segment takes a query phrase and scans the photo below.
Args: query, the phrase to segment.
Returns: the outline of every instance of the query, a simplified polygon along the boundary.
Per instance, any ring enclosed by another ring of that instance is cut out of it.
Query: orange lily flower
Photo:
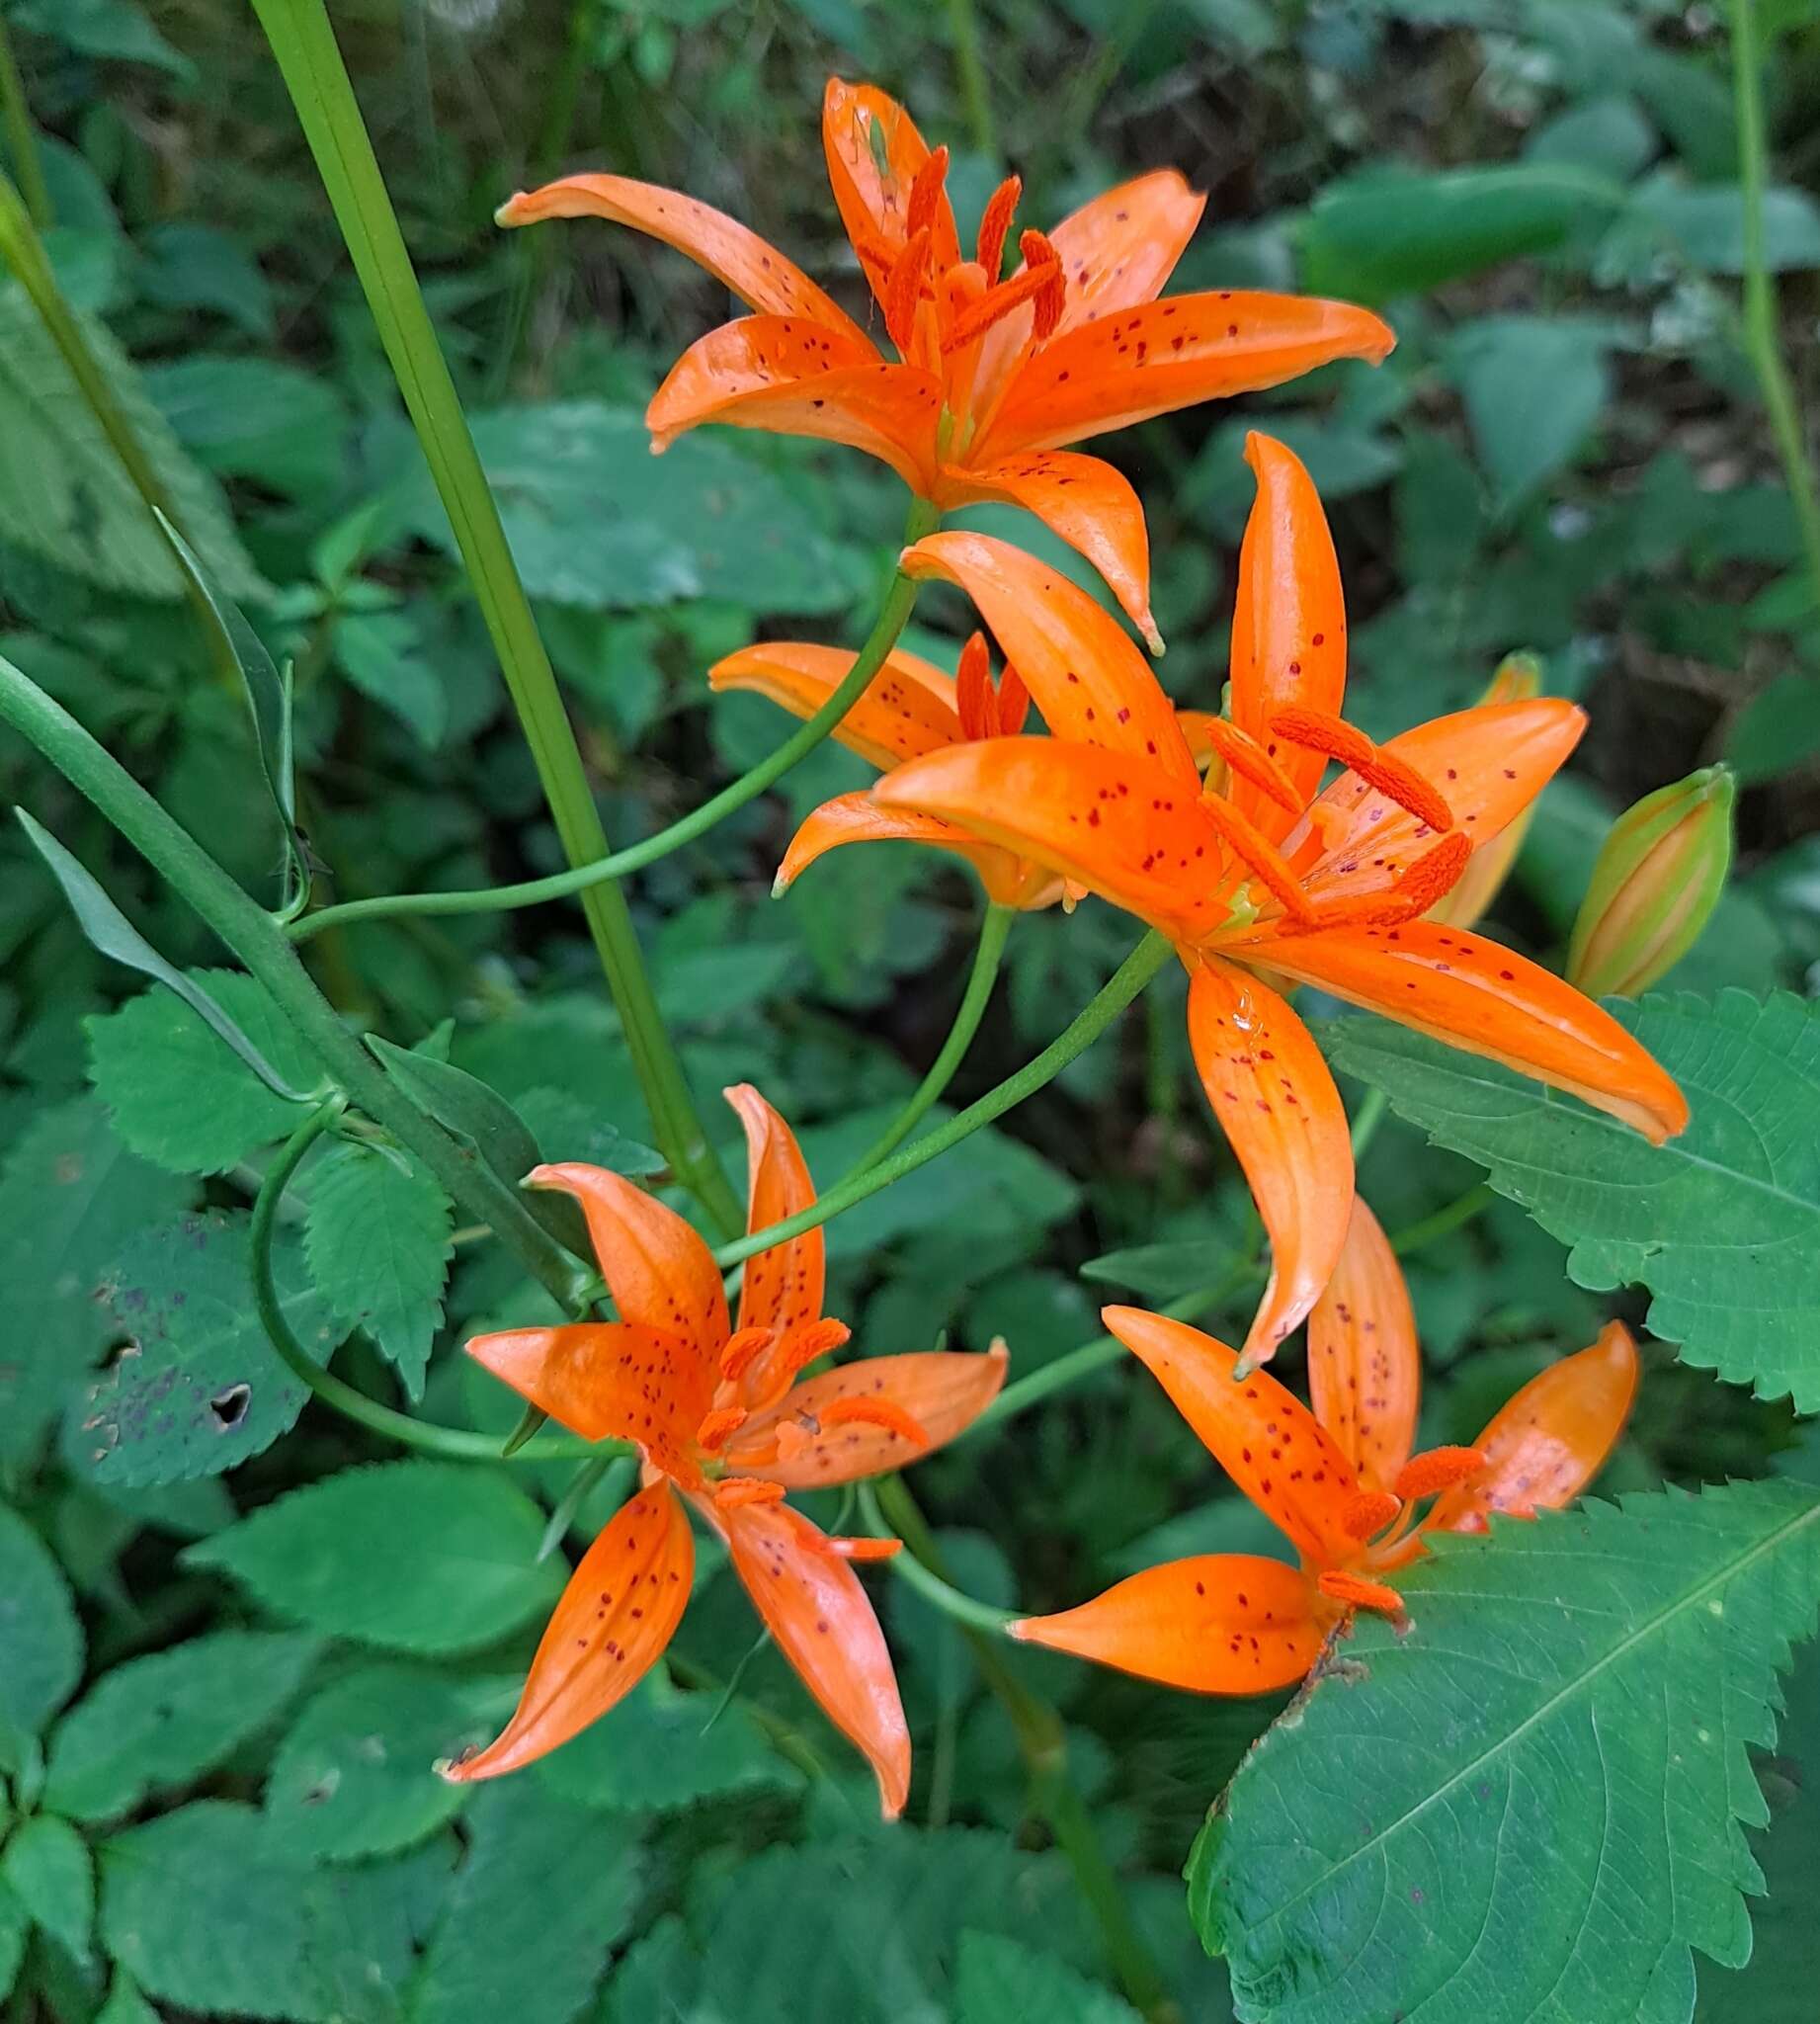
[[[856,321],[785,255],[724,213],[681,194],[614,175],[578,174],[513,197],[496,215],[508,227],[559,216],[596,215],[644,231],[692,257],[757,313],[723,324],[685,351],[652,400],[647,416],[657,450],[706,420],[833,440],[878,457],[939,509],[995,500],[1029,509],[1091,561],[1158,651],[1148,599],[1149,560],[1142,507],[1128,482],[1108,464],[1061,447],[1189,404],[1279,384],[1337,358],[1383,359],[1395,342],[1389,327],[1365,309],[1315,298],[1235,290],[1156,299],[1199,223],[1205,200],[1173,171],[1157,171],[1106,192],[1051,230],[1021,234],[1022,266],[1000,278],[1022,184],[1012,176],[987,203],[972,259],[963,258],[946,184],[948,149],[930,150],[904,109],[882,91],[831,78],[823,95],[823,143],[835,200],[897,358],[888,361]]]
[[[1625,1423],[1639,1379],[1635,1344],[1622,1324],[1611,1323],[1593,1346],[1559,1361],[1516,1392],[1472,1447],[1410,1453],[1420,1400],[1420,1360],[1410,1303],[1399,1265],[1369,1209],[1357,1199],[1341,1264],[1309,1322],[1311,1411],[1266,1371],[1236,1381],[1236,1352],[1189,1325],[1128,1307],[1104,1309],[1107,1327],[1140,1357],[1234,1482],[1296,1546],[1299,1566],[1253,1555],[1203,1555],[1140,1571],[1079,1608],[1011,1625],[1011,1635],[1191,1691],[1241,1696],[1284,1687],[1305,1675],[1336,1629],[1359,1607],[1400,1616],[1404,1600],[1385,1578],[1424,1554],[1427,1533],[1485,1531],[1491,1513],[1522,1517],[1568,1504],[1596,1475]]]
[[[901,648],[893,652],[834,731],[833,736],[884,772],[926,755],[980,740],[1017,736],[1034,701],[1052,736],[1176,766],[1193,765],[1194,715],[1177,716],[1141,655],[1110,613],[1077,585],[1023,550],[994,537],[950,530],[929,536],[904,552],[900,565],[915,578],[939,577],[965,589],[1006,652],[1004,672],[994,688],[985,637],[975,632],[962,650],[955,679]],[[833,798],[808,814],[788,846],[774,888],[780,894],[816,859],[840,845],[869,840],[909,840],[950,850],[971,862],[992,901],[1031,910],[1081,891],[1041,864],[933,814],[883,807],[873,794],[861,791]],[[753,690],[804,718],[820,708],[854,665],[850,652],[799,642],[763,642],[730,654],[708,672],[713,690]]]
[[[1190,1044],[1207,1096],[1247,1175],[1273,1246],[1273,1274],[1246,1342],[1247,1365],[1263,1362],[1312,1307],[1341,1254],[1353,1199],[1353,1164],[1344,1106],[1309,1031],[1268,977],[1307,983],[1567,1090],[1661,1141],[1686,1126],[1688,1106],[1673,1079],[1613,1019],[1559,978],[1495,942],[1423,918],[1533,799],[1578,742],[1586,718],[1570,702],[1543,697],[1480,706],[1424,723],[1378,747],[1341,718],[1347,627],[1336,555],[1318,498],[1303,466],[1283,445],[1253,433],[1246,450],[1260,488],[1242,546],[1230,666],[1231,717],[1197,717],[1191,728],[1218,755],[1220,785],[1204,787],[1182,738],[1141,752],[1104,742],[1001,737],[931,752],[888,773],[871,792],[883,809],[937,816],[1108,898],[1171,936],[1191,973]],[[1116,676],[1085,658],[1113,647],[1075,636],[1073,672],[1127,697],[1144,663],[1127,640]],[[908,551],[905,568],[932,568],[937,536]],[[1319,785],[1330,758],[1345,769],[1323,792]]]
[[[837,1485],[893,1469],[957,1435],[1000,1391],[1007,1359],[1001,1344],[986,1356],[932,1352],[865,1359],[798,1381],[803,1369],[849,1339],[845,1324],[823,1317],[824,1238],[819,1227],[753,1256],[745,1266],[737,1327],[731,1325],[719,1271],[706,1244],[681,1217],[614,1172],[573,1162],[537,1168],[528,1183],[578,1199],[620,1320],[505,1331],[472,1339],[467,1351],[536,1406],[588,1439],[629,1439],[644,1458],[644,1486],[609,1523],[577,1566],[539,1644],[515,1715],[493,1744],[444,1770],[455,1783],[499,1776],[548,1753],[614,1707],[667,1648],[689,1597],[695,1558],[687,1505],[718,1533],[769,1633],[831,1720],[873,1764],[886,1818],[901,1813],[909,1784],[910,1744],[892,1666],[876,1618],[849,1562],[889,1557],[898,1542],[828,1536],[784,1501],[786,1490]],[[746,1129],[750,1168],[749,1227],[755,1231],[810,1206],[816,1196],[791,1130],[753,1087],[726,1090]]]

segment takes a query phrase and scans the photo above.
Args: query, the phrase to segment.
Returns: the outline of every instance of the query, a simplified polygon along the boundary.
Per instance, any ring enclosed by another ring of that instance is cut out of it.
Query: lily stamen
[[[1022,194],[1022,179],[1014,173],[996,188],[982,213],[976,245],[976,257],[990,287],[999,281],[1005,242]]]
[[[1029,229],[1021,234],[1020,246],[1028,271],[1043,275],[1045,288],[1036,297],[1033,337],[1039,345],[1051,336],[1058,326],[1066,298],[1066,275],[1059,254],[1051,241],[1040,230]]]
[[[1355,1608],[1366,1608],[1389,1614],[1403,1614],[1405,1601],[1397,1589],[1344,1569],[1327,1569],[1319,1575],[1317,1584],[1321,1592],[1332,1599]]]
[[[930,250],[930,233],[926,226],[908,240],[890,267],[882,308],[887,331],[904,360],[911,360],[915,346],[918,311],[927,278]]]
[[[697,1435],[698,1443],[705,1453],[717,1454],[750,1416],[748,1408],[741,1406],[730,1406],[710,1411],[703,1419]]]
[[[1299,747],[1330,756],[1432,829],[1445,833],[1453,827],[1452,811],[1440,792],[1420,773],[1338,717],[1313,709],[1292,707],[1275,713],[1269,726],[1277,736]]]
[[[1317,917],[1295,875],[1280,851],[1251,822],[1218,794],[1204,793],[1199,802],[1219,834],[1222,842],[1249,867],[1291,919],[1310,927]]]
[[[931,1438],[926,1428],[911,1414],[887,1399],[878,1397],[841,1397],[822,1407],[819,1417],[823,1427],[852,1423],[869,1424],[894,1434],[918,1447],[928,1447]]]
[[[1361,1489],[1352,1498],[1344,1518],[1344,1528],[1351,1537],[1362,1542],[1368,1541],[1394,1521],[1403,1511],[1403,1501],[1396,1495],[1383,1490]]]
[[[1030,268],[1008,280],[997,284],[955,319],[943,339],[942,354],[947,357],[978,341],[994,326],[1027,302],[1039,296],[1044,289],[1050,287],[1052,279],[1046,268]]]
[[[1289,814],[1299,816],[1303,811],[1303,799],[1284,771],[1259,741],[1229,719],[1208,715],[1198,718],[1195,729],[1231,772],[1255,787]]]
[[[712,1488],[711,1495],[716,1506],[724,1510],[733,1510],[761,1504],[782,1504],[786,1494],[784,1485],[764,1478],[749,1476],[725,1477]]]
[[[911,238],[934,225],[950,163],[950,150],[943,144],[928,155],[916,172],[906,211],[906,234]]]
[[[1317,929],[1397,926],[1424,915],[1457,884],[1471,860],[1473,845],[1458,831],[1445,837],[1404,871],[1383,891],[1317,902],[1315,909]]]

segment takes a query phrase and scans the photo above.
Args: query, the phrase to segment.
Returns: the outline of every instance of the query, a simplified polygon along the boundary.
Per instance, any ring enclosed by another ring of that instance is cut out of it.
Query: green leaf
[[[392,1853],[421,1841],[459,1812],[472,1791],[438,1777],[434,1765],[489,1738],[498,1726],[499,1683],[461,1680],[417,1666],[391,1663],[369,1666],[339,1679],[308,1702],[278,1749],[265,1790],[265,1812],[286,1848],[305,1857],[338,1861]]]
[[[547,1086],[535,1086],[520,1093],[516,1105],[520,1116],[532,1131],[544,1158],[552,1162],[579,1161],[601,1166],[631,1179],[647,1179],[666,1172],[669,1165],[662,1152],[627,1136],[600,1115],[596,1109],[570,1090]]]
[[[361,1327],[399,1371],[412,1399],[420,1398],[432,1344],[443,1317],[443,1290],[452,1249],[451,1205],[438,1184],[414,1162],[407,1169],[372,1146],[349,1143],[332,1147],[310,1174],[305,1245],[312,1278],[343,1330]]]
[[[1762,1001],[1728,989],[1710,1003],[1685,994],[1607,1003],[1609,1009],[1680,1083],[1692,1106],[1692,1123],[1680,1137],[1657,1148],[1624,1126],[1501,1068],[1368,1016],[1324,1022],[1319,1030],[1333,1066],[1385,1090],[1393,1109],[1440,1143],[1485,1165],[1492,1187],[1522,1204],[1553,1236],[1572,1246],[1567,1268],[1577,1284],[1598,1292],[1639,1282],[1654,1294],[1647,1324],[1689,1363],[1773,1398],[1791,1393],[1798,1411],[1820,1411],[1820,1006],[1779,992]]]
[[[0,2001],[5,2001],[14,1988],[24,1959],[32,1924],[31,1915],[21,1900],[4,1883],[0,1883]]]
[[[83,1423],[97,1479],[107,1483],[140,1486],[219,1474],[264,1451],[294,1424],[310,1392],[274,1351],[254,1310],[250,1293],[249,1216],[213,1209],[137,1234],[121,1249],[102,1288],[108,1309],[127,1341],[93,1390],[91,1410]],[[340,1337],[293,1242],[283,1235],[272,1246],[278,1300],[300,1345],[325,1362]]]
[[[0,286],[0,538],[67,572],[108,589],[174,602],[183,594],[183,576],[165,540],[21,287]],[[237,601],[261,601],[271,595],[235,534],[217,486],[188,460],[113,336],[98,319],[77,309],[73,313],[124,419],[145,452],[173,512],[225,595]]]
[[[51,1554],[23,1516],[0,1504],[0,1725],[30,1735],[37,1733],[76,1685],[82,1670],[84,1640],[67,1583]]]
[[[1661,235],[1677,253],[1704,271],[1735,276],[1745,273],[1745,200],[1740,184],[1683,185],[1664,175],[1653,179],[1630,196],[1630,211]],[[1820,210],[1806,193],[1790,187],[1772,187],[1762,194],[1765,261],[1772,273],[1820,267]]]
[[[960,1938],[955,1992],[955,2024],[1138,2024],[1138,2013],[1113,1992],[1082,1978],[1048,1953],[1026,1947],[1006,1938],[968,1931]]]
[[[1400,1575],[1410,1626],[1362,1618],[1295,1706],[1252,1750],[1200,1838],[1190,1864],[1190,1907],[1205,1944],[1228,1955],[1238,2015],[1258,2024],[1356,2024],[1361,2017],[1557,2020],[1570,2024],[1686,2024],[1695,2001],[1692,1948],[1736,1967],[1751,1950],[1744,1895],[1762,1883],[1740,1826],[1768,1818],[1746,1749],[1775,1737],[1776,1676],[1820,1602],[1820,1498],[1800,1484],[1761,1482],[1640,1496],[1532,1521],[1498,1521],[1489,1540],[1439,1535],[1433,1557]]]
[[[185,1564],[225,1571],[264,1606],[321,1632],[399,1650],[438,1653],[475,1649],[538,1616],[553,1603],[567,1575],[560,1563],[536,1561],[544,1522],[538,1508],[499,1471],[439,1462],[412,1460],[352,1470],[281,1497],[227,1531],[185,1550]]]
[[[251,478],[285,496],[311,499],[335,494],[345,475],[352,423],[345,397],[326,378],[271,359],[192,355],[142,369],[145,387],[186,449],[204,467],[220,476]]]
[[[192,1189],[125,1150],[98,1098],[82,1096],[42,1112],[18,1136],[0,1172],[0,1283],[6,1287],[11,1347],[0,1357],[0,1460],[21,1460],[28,1454],[110,1340],[111,1324],[93,1296],[128,1233],[181,1212]]]
[[[54,1814],[42,1813],[25,1821],[5,1846],[0,1876],[39,1924],[79,1961],[87,1958],[93,1926],[95,1892],[93,1864],[86,1842],[73,1825]]]
[[[718,1713],[719,1696],[679,1691],[660,1664],[627,1698],[538,1766],[538,1772],[558,1794],[584,1805],[622,1812],[667,1812],[749,1789],[796,1789],[801,1779],[773,1749],[756,1724],[737,1702]]]
[[[298,1634],[222,1631],[119,1665],[102,1677],[60,1723],[50,1742],[44,1804],[78,1820],[101,1820],[128,1813],[149,1795],[180,1790],[224,1762],[251,1737],[273,1723],[297,1693],[321,1651],[317,1640]]]
[[[638,1879],[637,1849],[631,1834],[614,1835],[593,1813],[567,1803],[534,1781],[519,1779],[488,1786],[478,1793],[466,1816],[469,1857],[447,1897],[443,1919],[429,1947],[410,2005],[410,2024],[473,2024],[473,2020],[509,2016],[517,2024],[568,2024],[591,1992],[611,1948],[628,1931]]]
[[[162,2024],[158,2015],[124,1973],[117,1970],[108,1999],[96,2017],[95,2024]]]
[[[1448,369],[1462,395],[1475,447],[1506,511],[1570,464],[1606,407],[1612,386],[1607,359],[1612,334],[1606,325],[1569,318],[1514,315],[1484,318],[1458,328],[1448,350]]]
[[[1820,748],[1820,674],[1794,667],[1772,679],[1733,718],[1726,738],[1726,758],[1745,785],[1778,778],[1807,764]]]
[[[126,0],[22,0],[12,13],[19,27],[52,38],[77,53],[107,60],[135,62],[163,69],[184,82],[193,81],[196,71],[190,59],[164,41],[141,10]]]
[[[336,620],[333,636],[335,660],[342,673],[364,694],[398,717],[432,751],[442,742],[447,727],[449,709],[447,688],[425,639],[423,616],[404,604],[369,612],[344,613]]]
[[[157,973],[172,990],[145,992],[111,1013],[86,1020],[92,1079],[130,1149],[175,1171],[214,1174],[238,1164],[252,1152],[286,1138],[301,1120],[299,1107],[322,1082],[322,1071],[261,985],[248,975],[226,970]]]

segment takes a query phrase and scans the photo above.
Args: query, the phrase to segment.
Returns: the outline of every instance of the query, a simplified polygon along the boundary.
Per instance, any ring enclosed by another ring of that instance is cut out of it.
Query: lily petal
[[[1093,564],[1155,653],[1163,646],[1150,609],[1148,538],[1141,503],[1127,479],[1104,460],[1067,452],[1027,452],[984,466],[943,465],[938,479],[945,508],[982,500],[1009,503],[1030,512]]]
[[[1415,1320],[1404,1275],[1379,1223],[1362,1197],[1356,1195],[1346,1242],[1333,1275],[1308,1318],[1308,1384],[1315,1415],[1351,1461],[1366,1490],[1387,1491],[1410,1455],[1420,1403],[1421,1366]]]
[[[1300,1552],[1324,1564],[1343,1563],[1356,1557],[1359,1545],[1346,1526],[1360,1484],[1348,1460],[1310,1411],[1279,1382],[1261,1369],[1235,1382],[1236,1352],[1191,1325],[1138,1308],[1114,1306],[1101,1310],[1107,1329],[1140,1358],[1237,1487],[1284,1533]]]
[[[871,1605],[850,1565],[811,1522],[783,1504],[750,1504],[718,1513],[734,1566],[768,1631],[834,1725],[866,1754],[877,1776],[884,1818],[896,1818],[907,1799],[910,1771],[910,1741],[890,1656]]]
[[[931,150],[902,105],[875,87],[830,77],[825,88],[822,121],[824,150],[831,185],[847,233],[881,304],[890,265],[908,241],[908,207],[913,185]],[[931,263],[938,274],[959,262],[960,254],[951,206],[945,190],[938,197],[931,228]]]
[[[1622,1430],[1636,1392],[1640,1369],[1634,1342],[1623,1324],[1613,1322],[1592,1346],[1557,1362],[1522,1388],[1489,1424],[1475,1445],[1487,1458],[1481,1473],[1439,1497],[1422,1530],[1481,1531],[1492,1512],[1526,1517],[1570,1503],[1596,1476]]]
[[[869,359],[850,341],[809,320],[752,315],[721,326],[692,344],[676,362],[647,408],[646,421],[658,452],[688,430],[707,421],[834,441],[862,450],[891,465],[915,490],[927,495],[933,487],[935,431],[942,403],[941,382],[925,370]]]
[[[795,1385],[772,1414],[749,1423],[728,1443],[725,1453],[729,1468],[769,1478],[792,1489],[841,1484],[894,1470],[922,1458],[962,1432],[989,1405],[1003,1385],[1008,1358],[1002,1343],[985,1355],[939,1351],[859,1359]],[[887,1409],[877,1421],[835,1415],[824,1427],[820,1421],[836,1402],[861,1406],[875,1401]],[[885,1420],[900,1413],[913,1422],[926,1439],[914,1440]],[[777,1431],[787,1422],[799,1436],[781,1449]]]
[[[694,1565],[693,1538],[686,1512],[666,1481],[645,1488],[622,1506],[585,1555],[559,1599],[536,1653],[516,1711],[500,1737],[478,1754],[444,1768],[443,1775],[453,1783],[473,1782],[516,1770],[558,1747],[611,1709],[632,1689],[667,1647],[689,1599]]]
[[[757,1232],[813,1205],[817,1196],[795,1134],[773,1106],[749,1083],[727,1087],[722,1095],[740,1117],[749,1147],[748,1232]],[[821,1318],[825,1282],[825,1235],[819,1225],[745,1260],[738,1317],[740,1328],[771,1327],[782,1333]]]
[[[580,1162],[541,1165],[527,1177],[526,1185],[567,1193],[581,1203],[596,1258],[622,1319],[678,1339],[705,1373],[710,1372],[730,1329],[720,1274],[704,1241],[682,1217],[615,1172]]]
[[[926,755],[884,776],[871,791],[872,801],[885,809],[944,817],[981,840],[1035,861],[1182,940],[1224,916],[1227,909],[1207,892],[1221,864],[1219,835],[1199,803],[1199,781],[1187,787],[1157,763],[1051,736],[988,739]]]
[[[918,656],[900,649],[892,651],[831,735],[883,772],[901,761],[960,740],[954,681]],[[717,694],[730,690],[756,692],[802,718],[813,717],[854,667],[855,654],[841,649],[801,642],[773,641],[755,644],[724,657],[707,672],[710,689]]]
[[[1564,981],[1498,943],[1420,919],[1394,928],[1339,929],[1304,937],[1274,936],[1252,946],[1260,963],[1472,1054],[1487,1056],[1564,1090],[1634,1127],[1655,1144],[1678,1134],[1688,1124],[1688,1103],[1671,1077],[1608,1013]]]
[[[1115,311],[1150,301],[1160,294],[1199,225],[1207,200],[1174,170],[1160,170],[1123,183],[1094,198],[1055,226],[1047,235],[1064,265],[1067,291],[1057,331],[1058,335]]]
[[[1012,852],[978,840],[968,830],[938,817],[883,808],[865,791],[835,797],[812,810],[792,837],[774,883],[774,893],[782,894],[808,866],[832,849],[862,841],[910,841],[941,848],[966,859],[977,874],[989,900],[1019,908],[1050,903],[1058,890],[1056,881],[1021,860]]]
[[[1230,651],[1231,710],[1234,722],[1267,750],[1306,803],[1320,782],[1327,760],[1276,738],[1271,720],[1286,707],[1303,707],[1338,716],[1344,694],[1347,660],[1347,624],[1339,566],[1324,510],[1303,464],[1285,446],[1254,430],[1246,438],[1245,455],[1259,485],[1242,542]],[[1233,782],[1233,801],[1273,842],[1283,838],[1297,820],[1252,783]]]
[[[1305,1675],[1318,1657],[1326,1634],[1311,1605],[1308,1581],[1297,1569],[1262,1556],[1220,1555],[1196,1557],[1140,1571],[1076,1609],[1010,1624],[1010,1636],[1187,1691],[1222,1695],[1254,1695],[1288,1686]]]
[[[653,236],[686,254],[757,312],[817,321],[876,359],[878,354],[858,324],[793,262],[758,234],[717,210],[679,192],[615,175],[579,174],[548,183],[533,193],[518,193],[496,212],[497,223],[516,227],[555,217],[598,216]]]
[[[1201,959],[1193,971],[1188,1012],[1190,1046],[1206,1097],[1246,1174],[1270,1239],[1273,1271],[1246,1340],[1245,1357],[1253,1363],[1267,1362],[1279,1343],[1309,1313],[1340,1260],[1354,1201],[1354,1167],[1345,1109],[1324,1058],[1298,1014],[1263,981],[1214,959]]]
[[[591,1322],[495,1332],[474,1337],[465,1344],[467,1353],[531,1403],[588,1440],[626,1439],[637,1442],[655,1467],[689,1485],[700,1479],[690,1446],[711,1395],[711,1380],[701,1358],[676,1337],[639,1324]]]
[[[972,600],[1027,687],[1055,739],[1134,755],[1158,768],[1184,791],[1199,791],[1199,775],[1171,704],[1143,656],[1108,611],[1080,587],[1024,550],[994,537],[953,530],[929,535],[904,552],[899,566],[915,580],[939,579],[957,585]]]
[[[982,463],[1025,449],[1059,447],[1206,400],[1274,386],[1339,358],[1362,357],[1377,364],[1394,347],[1394,335],[1380,319],[1363,308],[1322,298],[1250,292],[1221,292],[1168,297],[1083,324],[1046,345],[1017,372],[973,453]]]

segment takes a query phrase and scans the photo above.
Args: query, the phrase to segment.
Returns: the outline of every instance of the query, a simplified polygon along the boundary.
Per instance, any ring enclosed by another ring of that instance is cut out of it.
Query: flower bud
[[[1534,811],[1534,801],[1488,843],[1475,849],[1461,877],[1426,916],[1433,921],[1461,929],[1472,929],[1490,907],[1515,861]],[[1533,700],[1542,690],[1542,666],[1534,655],[1515,652],[1503,659],[1477,707]]]
[[[1727,768],[1714,765],[1645,797],[1618,818],[1603,845],[1573,930],[1567,966],[1567,980],[1590,995],[1635,995],[1663,976],[1689,951],[1710,918],[1722,891],[1732,850],[1733,776]]]

